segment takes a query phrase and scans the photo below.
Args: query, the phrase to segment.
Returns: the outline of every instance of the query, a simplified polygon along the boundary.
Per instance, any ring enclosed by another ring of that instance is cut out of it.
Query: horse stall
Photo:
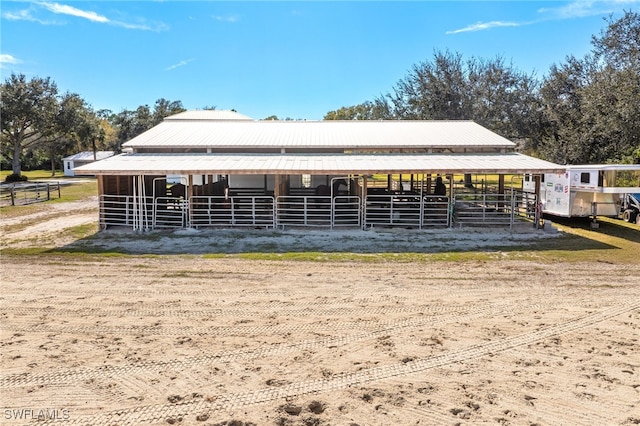
[[[77,171],[99,176],[100,227],[127,226],[135,230],[164,228],[255,227],[276,228],[301,227],[369,229],[374,227],[423,229],[428,227],[512,225],[522,203],[517,194],[505,187],[505,175],[530,173],[559,173],[561,166],[515,152],[516,144],[471,121],[429,121],[423,120],[285,121],[253,120],[232,111],[188,111],[166,118],[159,124],[123,144],[124,153],[80,167]],[[484,184],[482,174],[498,176],[497,188]]]
[[[427,227],[446,227],[450,225],[450,209],[449,198],[446,193],[436,194],[435,181],[431,174],[411,175],[407,176],[399,175],[387,175],[384,181],[377,180],[367,181],[367,194],[364,205],[364,227],[383,227],[390,228],[397,227],[421,229]]]
[[[307,227],[327,227],[332,229],[336,227],[360,227],[361,221],[361,198],[356,195],[350,195],[357,190],[352,185],[350,177],[344,177],[325,175],[293,175],[288,178],[288,188],[284,191],[287,195],[281,195],[276,198],[277,212],[276,216],[277,226],[281,228],[302,226]]]
[[[405,178],[389,175],[383,180],[371,176],[291,175],[278,177],[273,175],[183,175],[103,177],[103,192],[100,196],[100,224],[102,229],[114,226],[127,226],[136,229],[156,229],[238,227],[271,228],[311,227],[331,229],[345,227],[360,229],[375,228],[395,228],[417,229],[458,226],[511,226],[523,210],[522,192],[514,192],[513,188],[485,186],[465,190],[454,187],[454,175],[443,176],[447,194],[436,194],[436,176],[429,174]]]

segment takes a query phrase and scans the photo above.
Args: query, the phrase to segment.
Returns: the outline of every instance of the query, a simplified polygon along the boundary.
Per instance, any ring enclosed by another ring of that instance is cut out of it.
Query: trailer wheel
[[[631,209],[628,209],[624,210],[622,217],[625,222],[634,222],[636,221],[636,217],[637,215],[635,211]]]

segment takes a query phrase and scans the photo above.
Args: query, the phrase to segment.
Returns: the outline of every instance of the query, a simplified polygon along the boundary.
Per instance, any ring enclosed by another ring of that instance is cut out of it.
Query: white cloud
[[[542,8],[537,11],[541,14],[544,14],[546,19],[565,19],[578,18],[601,15],[605,15],[618,12],[622,12],[632,5],[640,5],[640,0],[575,0],[560,7]]]
[[[143,23],[139,24],[135,24],[118,21],[110,21],[110,24],[128,29],[138,30],[153,31],[157,32],[169,30],[169,26],[163,23],[159,23],[154,25],[145,24]]]
[[[17,64],[21,63],[21,61],[13,56],[9,54],[0,54],[0,64]]]
[[[567,19],[585,17],[605,13],[609,13],[612,11],[606,6],[606,2],[582,1],[575,1],[559,7],[545,8],[538,9],[538,13],[545,15],[545,18],[556,19]]]
[[[550,7],[538,9],[538,15],[535,20],[519,22],[498,21],[484,22],[479,22],[460,29],[447,31],[446,34],[456,34],[466,32],[480,31],[498,27],[515,27],[534,24],[554,20],[561,20],[601,15],[606,15],[622,11],[630,5],[636,5],[640,4],[640,0],[575,0],[556,7]],[[555,4],[550,1],[549,4]]]
[[[216,16],[212,16],[212,18],[220,22],[224,22],[233,23],[238,22],[239,18],[239,17],[235,15],[230,15],[224,16],[214,15]]]
[[[60,22],[50,21],[46,21],[36,16],[39,8],[40,12],[44,9],[57,15],[63,15],[76,17],[88,20],[92,22],[106,24],[134,30],[155,31],[165,31],[170,28],[164,23],[158,23],[150,24],[145,22],[144,19],[139,19],[137,23],[133,23],[122,20],[114,20],[107,17],[96,12],[54,2],[37,2],[32,4],[30,8],[17,11],[6,11],[1,14],[3,18],[9,20],[19,20],[35,22],[45,25],[58,24],[63,24]]]
[[[39,23],[43,25],[52,25],[57,23],[53,21],[47,21],[33,16],[31,8],[14,11],[6,11],[1,14],[4,19],[16,21],[24,21],[35,22]]]
[[[56,14],[61,14],[73,16],[83,18],[94,22],[105,23],[109,23],[110,21],[106,16],[100,15],[95,12],[82,10],[68,5],[64,5],[57,3],[40,2],[42,3],[37,3],[41,6]]]
[[[486,30],[497,27],[515,27],[525,25],[524,23],[509,22],[503,21],[492,21],[490,22],[479,22],[460,29],[447,31],[446,34],[456,34],[466,32],[470,32]]]
[[[175,69],[186,65],[191,62],[195,60],[193,57],[192,59],[184,60],[181,61],[166,68],[165,67],[165,71],[170,71]]]

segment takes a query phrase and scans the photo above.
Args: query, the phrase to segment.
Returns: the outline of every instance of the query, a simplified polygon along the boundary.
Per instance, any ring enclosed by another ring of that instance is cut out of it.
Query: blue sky
[[[109,109],[116,112],[146,104],[152,106],[157,99],[180,100],[188,110],[214,106],[218,109],[232,109],[257,119],[273,115],[298,119],[321,119],[329,111],[363,102],[388,92],[415,64],[431,60],[435,50],[458,52],[465,57],[493,58],[500,56],[522,71],[543,77],[553,63],[562,63],[567,55],[583,56],[591,50],[590,38],[606,27],[605,16],[622,16],[623,10],[640,10],[640,0],[594,1],[518,1],[304,2],[282,1],[278,2],[148,1],[1,1],[0,8],[1,18],[0,71],[3,81],[13,73],[52,78],[61,92],[76,92],[96,109]]]

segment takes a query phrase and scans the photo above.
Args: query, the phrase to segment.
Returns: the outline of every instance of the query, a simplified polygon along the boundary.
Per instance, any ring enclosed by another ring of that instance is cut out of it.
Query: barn
[[[76,172],[96,175],[98,180],[100,229],[128,226],[133,230],[172,228],[247,227],[281,228],[292,227],[356,228],[395,227],[414,229],[437,227],[492,225],[511,226],[522,217],[530,215],[536,203],[535,194],[523,192],[519,178],[525,174],[560,173],[562,166],[518,153],[514,143],[471,121],[257,121],[234,111],[188,111],[165,118],[163,122],[124,144],[122,154],[76,168]]]
[[[100,160],[113,156],[116,153],[113,151],[96,151],[95,153],[92,151],[83,151],[63,158],[63,163],[64,175],[71,177],[76,176],[75,168]]]

